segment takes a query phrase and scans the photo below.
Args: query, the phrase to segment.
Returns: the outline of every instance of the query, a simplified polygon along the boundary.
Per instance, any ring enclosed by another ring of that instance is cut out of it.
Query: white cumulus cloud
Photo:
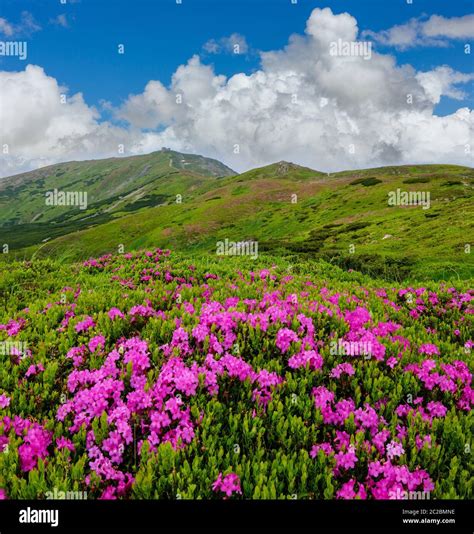
[[[99,112],[85,103],[80,93],[67,97],[65,101],[66,88],[60,86],[54,78],[47,76],[41,67],[28,65],[24,71],[16,72],[0,71],[0,115],[2,152],[0,169],[3,176],[61,161],[76,159],[86,159],[117,154],[119,144],[128,142],[132,134],[122,129],[100,120]]]
[[[467,39],[474,38],[474,14],[470,14],[462,17],[447,18],[433,14],[423,25],[423,34],[430,37],[444,37],[452,39]]]
[[[323,170],[331,170],[399,163],[448,162],[471,165],[472,161],[465,148],[473,139],[473,113],[466,109],[446,117],[438,117],[432,112],[443,94],[460,100],[466,95],[458,86],[472,80],[472,75],[460,73],[444,65],[427,72],[418,72],[410,66],[398,66],[393,56],[373,52],[369,62],[362,57],[334,56],[329,53],[330,44],[336,40],[351,41],[358,39],[357,20],[347,13],[336,15],[328,8],[314,10],[307,22],[305,35],[293,35],[285,49],[261,53],[261,69],[249,75],[240,73],[227,79],[217,75],[196,56],[176,71],[169,88],[159,85],[160,104],[156,105],[157,99],[150,99],[150,83],[142,94],[131,96],[117,112],[121,118],[127,118],[133,126],[142,126],[145,117],[155,117],[155,123],[146,125],[160,127],[160,132],[147,134],[147,146],[170,146],[175,149],[190,150],[215,157],[240,170],[285,159]],[[432,132],[449,131],[451,135],[433,138]],[[181,95],[182,103],[176,104],[176,95]]]
[[[176,150],[193,152],[216,158],[239,171],[285,159],[320,170],[329,171],[397,164],[436,163],[452,163],[472,165],[472,156],[466,148],[474,138],[474,112],[463,106],[455,113],[440,118],[433,111],[443,95],[460,100],[465,97],[463,86],[474,77],[442,65],[430,71],[420,72],[409,65],[398,65],[394,56],[373,51],[369,60],[360,56],[332,55],[329,51],[334,40],[353,41],[359,37],[357,22],[349,13],[335,14],[327,8],[314,10],[307,22],[305,35],[292,35],[283,49],[261,53],[261,67],[251,74],[239,73],[229,78],[218,74],[196,55],[177,68],[168,87],[158,80],[149,80],[142,93],[131,95],[116,109],[107,108],[121,124],[104,121],[96,109],[87,105],[80,94],[70,96],[65,104],[61,102],[61,93],[65,90],[39,67],[29,65],[24,72],[0,72],[0,94],[5,105],[0,109],[5,134],[2,143],[8,143],[10,154],[5,157],[7,169],[4,175],[45,163],[117,155],[117,145],[124,144],[126,154],[146,153],[166,146]]]
[[[448,18],[437,15],[433,15],[428,19],[414,18],[404,24],[394,26],[386,30],[375,32],[368,30],[363,32],[363,38],[368,37],[383,45],[392,46],[403,51],[409,48],[424,46],[441,47],[449,46],[450,40],[470,39],[474,37],[474,13],[460,17],[456,17]]]

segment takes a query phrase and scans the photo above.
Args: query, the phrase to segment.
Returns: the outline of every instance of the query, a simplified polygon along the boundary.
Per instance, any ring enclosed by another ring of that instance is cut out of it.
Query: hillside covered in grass
[[[470,253],[470,237],[474,232],[474,171],[470,168],[448,165],[401,166],[326,174],[285,162],[280,162],[235,176],[220,177],[201,177],[181,171],[155,179],[146,178],[151,194],[138,200],[114,203],[109,199],[99,206],[91,205],[92,215],[86,219],[75,209],[64,215],[64,223],[57,219],[45,225],[2,227],[2,239],[11,245],[11,257],[51,257],[74,260],[110,252],[129,251],[152,246],[170,247],[185,252],[216,253],[216,241],[258,241],[260,251],[324,260],[348,269],[359,270],[375,276],[401,280],[405,278],[431,279],[468,278],[474,275],[474,255]],[[397,190],[430,194],[430,207],[389,205],[388,197]]]
[[[235,175],[233,171],[218,161],[193,154],[182,154],[168,149],[145,155],[76,162],[61,163],[7,178],[0,179],[0,232],[7,237],[11,247],[17,249],[81,229],[99,225],[111,220],[117,216],[134,212],[144,207],[156,206],[175,201],[176,195],[185,191],[189,195],[208,181],[214,182],[218,177]],[[87,193],[87,206],[45,205],[45,194],[54,190]]]

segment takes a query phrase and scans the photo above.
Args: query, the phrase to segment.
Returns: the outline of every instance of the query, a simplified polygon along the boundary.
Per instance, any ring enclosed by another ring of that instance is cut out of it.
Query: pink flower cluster
[[[276,345],[283,353],[287,352],[292,342],[298,342],[299,340],[298,336],[294,331],[287,328],[283,328],[278,331],[276,341]]]
[[[11,319],[7,324],[0,324],[0,330],[5,330],[8,336],[16,336],[22,329],[24,327],[26,323],[25,319],[21,318],[17,320],[15,320]]]
[[[340,363],[342,364],[338,364],[335,368],[333,368],[330,374],[331,379],[332,378],[340,378],[341,375],[344,374],[351,376],[355,374],[355,370],[353,366],[349,363]]]
[[[4,409],[8,407],[10,404],[11,399],[7,396],[4,394],[0,394],[0,408]]]
[[[180,357],[173,357],[164,363],[154,384],[147,384],[147,373],[151,366],[147,343],[135,337],[121,342],[118,348],[109,353],[101,368],[93,370],[76,368],[68,377],[68,390],[75,395],[58,409],[57,418],[62,421],[69,417],[73,417],[69,431],[76,434],[84,425],[87,431],[87,447],[91,469],[102,479],[116,483],[109,485],[104,498],[120,495],[130,486],[131,474],[122,472],[121,467],[132,442],[133,421],[136,415],[141,419],[139,430],[139,451],[146,440],[153,452],[160,443],[170,442],[175,449],[191,442],[194,437],[194,426],[189,409],[182,396],[188,397],[196,395],[199,384],[199,376],[204,375],[203,385],[212,396],[218,393],[218,378],[225,375],[255,384],[254,398],[265,405],[271,397],[271,389],[281,383],[282,379],[275,374],[263,369],[257,372],[242,359],[226,353],[217,361],[210,353],[201,366],[194,362],[189,368]],[[109,428],[108,436],[99,445],[92,429],[92,422],[101,417],[105,412]],[[187,334],[183,329],[179,329],[172,343],[187,344]],[[96,335],[92,348],[103,345],[104,339]],[[127,377],[129,366],[132,370],[128,385]],[[61,442],[61,447],[70,448],[66,442]]]
[[[235,493],[242,494],[240,481],[239,476],[233,473],[230,473],[224,476],[220,472],[218,477],[212,485],[212,489],[216,492],[220,492],[224,493],[227,497],[231,497]]]
[[[472,376],[466,363],[460,360],[455,360],[450,364],[442,363],[440,367],[443,374],[436,371],[437,365],[436,361],[432,359],[427,359],[420,363],[407,364],[404,371],[411,372],[420,379],[424,386],[428,390],[433,390],[436,386],[443,392],[448,392],[452,394],[458,394],[458,399],[457,404],[459,408],[469,412],[474,404],[474,390],[471,388]]]
[[[293,356],[289,358],[288,362],[289,368],[296,369],[301,367],[305,367],[309,364],[310,369],[316,370],[321,369],[323,365],[323,359],[321,355],[315,350],[304,350]]]
[[[48,455],[48,448],[52,441],[51,436],[51,432],[47,431],[37,423],[35,423],[28,429],[22,445],[19,446],[18,451],[21,469],[26,472],[33,470],[37,465],[38,459],[45,459]]]
[[[76,332],[84,332],[94,327],[95,327],[95,323],[92,317],[88,316],[81,321],[76,324],[74,328]]]

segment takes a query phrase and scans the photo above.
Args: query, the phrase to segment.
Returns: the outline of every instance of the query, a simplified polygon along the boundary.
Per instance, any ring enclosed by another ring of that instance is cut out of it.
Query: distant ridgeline
[[[270,252],[330,261],[344,268],[358,270],[386,278],[466,278],[474,275],[474,266],[468,236],[474,235],[473,168],[452,165],[391,166],[374,169],[324,173],[284,161],[238,174],[219,161],[193,154],[183,154],[164,147],[161,151],[146,155],[57,164],[0,180],[0,221],[2,260],[35,257],[53,257],[76,260],[109,252],[129,251],[149,246],[170,247],[179,250],[225,256],[244,255],[250,258]]]

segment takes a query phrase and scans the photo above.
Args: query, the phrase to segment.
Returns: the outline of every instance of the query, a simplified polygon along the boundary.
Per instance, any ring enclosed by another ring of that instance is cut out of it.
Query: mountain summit
[[[176,152],[166,148],[149,154],[123,157],[116,157],[99,160],[75,161],[56,164],[13,176],[0,179],[0,227],[21,224],[52,221],[59,217],[67,217],[71,210],[66,206],[45,206],[45,194],[56,190],[67,192],[87,192],[89,206],[109,213],[118,209],[127,210],[129,205],[141,201],[143,205],[154,205],[162,203],[169,196],[191,191],[207,180],[236,175],[234,171],[219,161],[199,155]]]

